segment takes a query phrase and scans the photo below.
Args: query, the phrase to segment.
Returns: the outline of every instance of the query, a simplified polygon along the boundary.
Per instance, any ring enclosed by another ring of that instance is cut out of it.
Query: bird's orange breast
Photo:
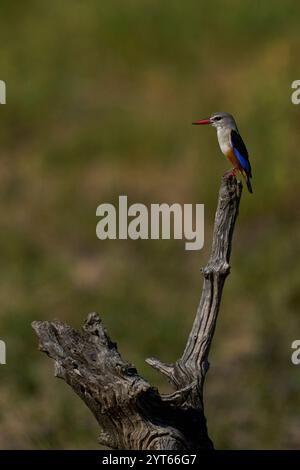
[[[232,163],[233,167],[238,169],[241,170],[242,170],[242,168],[236,155],[232,147],[231,148],[230,147],[226,153],[226,156],[230,161]]]

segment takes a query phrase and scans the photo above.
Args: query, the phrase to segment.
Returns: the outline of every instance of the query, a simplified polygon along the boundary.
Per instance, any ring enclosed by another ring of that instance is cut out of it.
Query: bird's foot
[[[236,177],[238,169],[236,168],[232,168],[232,169],[228,171],[223,175],[229,178],[230,177]]]

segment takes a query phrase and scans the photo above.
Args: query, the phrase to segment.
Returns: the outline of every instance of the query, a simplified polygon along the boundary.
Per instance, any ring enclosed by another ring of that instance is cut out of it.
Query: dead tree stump
[[[204,380],[209,366],[208,356],[215,329],[224,283],[229,271],[229,264],[233,232],[238,212],[242,189],[242,184],[233,177],[224,176],[221,183],[214,227],[211,253],[207,266],[202,270],[204,278],[202,293],[195,320],[182,357],[173,364],[165,364],[156,359],[147,359],[147,363],[166,376],[175,389],[174,393],[166,395],[162,394],[139,375],[135,367],[123,360],[117,349],[117,345],[109,337],[99,316],[95,313],[89,315],[81,331],[77,331],[65,324],[58,321],[35,321],[32,325],[39,339],[39,348],[55,361],[55,376],[65,380],[92,411],[101,428],[99,440],[101,444],[114,449],[155,450],[190,450],[213,449],[213,444],[208,435],[204,412],[203,395]]]

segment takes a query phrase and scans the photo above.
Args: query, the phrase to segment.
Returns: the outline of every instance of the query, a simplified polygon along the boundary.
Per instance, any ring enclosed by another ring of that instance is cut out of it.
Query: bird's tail
[[[246,183],[249,193],[251,193],[252,195],[253,192],[250,178],[252,178],[248,175],[246,175]]]
[[[253,192],[251,182],[251,176],[252,176],[251,174],[247,174],[245,170],[242,170],[241,172],[245,180],[247,186],[248,192],[252,194]]]

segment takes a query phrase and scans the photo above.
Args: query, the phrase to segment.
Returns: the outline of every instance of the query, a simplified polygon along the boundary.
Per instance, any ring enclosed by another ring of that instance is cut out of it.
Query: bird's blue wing
[[[244,143],[239,133],[232,129],[231,134],[231,143],[235,153],[242,167],[249,176],[251,176],[251,166],[249,160],[248,152]]]

